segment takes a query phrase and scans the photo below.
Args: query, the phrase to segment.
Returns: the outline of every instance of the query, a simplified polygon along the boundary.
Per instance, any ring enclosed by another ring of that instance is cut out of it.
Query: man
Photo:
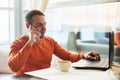
[[[114,35],[114,43],[116,46],[120,46],[120,32],[116,32]]]
[[[30,28],[30,35],[26,36],[25,35],[18,38],[12,43],[11,48],[9,55],[9,60],[8,64],[12,71],[16,72],[18,74],[23,74],[25,72],[41,69],[47,68],[51,66],[50,65],[52,59],[52,55],[54,54],[60,58],[64,60],[68,60],[72,62],[74,62],[80,60],[81,58],[90,59],[93,57],[97,57],[95,58],[100,59],[100,55],[93,51],[92,51],[87,54],[85,57],[82,53],[76,54],[72,54],[74,53],[69,52],[61,47],[56,41],[49,37],[44,35],[46,31],[46,24],[45,15],[41,12],[38,10],[33,10],[27,13],[25,19],[26,17],[26,26],[29,30]]]

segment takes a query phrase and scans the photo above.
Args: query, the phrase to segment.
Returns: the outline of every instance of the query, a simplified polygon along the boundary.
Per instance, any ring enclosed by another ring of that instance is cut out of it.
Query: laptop
[[[82,42],[82,40],[79,44],[79,45],[89,47],[85,49],[88,49],[89,52],[91,48],[92,49],[93,46],[95,48],[93,50],[97,52],[99,52],[100,56],[101,56],[101,60],[99,61],[94,60],[90,60],[82,59],[77,62],[72,63],[72,67],[76,68],[77,69],[93,69],[102,70],[106,70],[110,68],[112,64],[114,48],[114,40],[113,42],[114,38],[114,32],[113,31],[111,32],[105,32],[93,33],[95,34],[99,34],[96,36],[99,36],[95,38],[97,41],[98,37],[99,39],[100,40],[95,42],[97,43],[90,43],[86,41],[88,40]],[[104,42],[103,40],[104,44],[99,41],[103,41],[102,40],[102,39],[106,39],[107,40],[105,45],[105,40]],[[82,50],[84,51],[85,50],[82,46],[81,49]],[[89,46],[86,46],[87,45]]]

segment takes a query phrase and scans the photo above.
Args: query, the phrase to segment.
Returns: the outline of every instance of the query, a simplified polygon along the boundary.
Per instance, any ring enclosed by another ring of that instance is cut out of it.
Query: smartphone
[[[41,35],[35,34],[34,33],[35,39],[39,40],[40,36]]]
[[[39,40],[39,39],[41,35],[35,34],[34,33],[35,39]],[[34,28],[31,23],[31,26],[34,30]]]

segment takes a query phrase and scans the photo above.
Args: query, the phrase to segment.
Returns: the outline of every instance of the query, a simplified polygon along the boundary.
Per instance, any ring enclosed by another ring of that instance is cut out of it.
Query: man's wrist
[[[35,44],[33,42],[29,40],[28,43],[31,47],[33,46],[31,45]]]
[[[85,55],[83,53],[82,55],[82,59],[85,59]]]

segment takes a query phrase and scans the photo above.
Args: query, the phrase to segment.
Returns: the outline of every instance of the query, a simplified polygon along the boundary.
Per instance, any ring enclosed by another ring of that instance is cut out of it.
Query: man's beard
[[[41,37],[42,39],[45,35],[45,33],[41,33],[40,39]]]

